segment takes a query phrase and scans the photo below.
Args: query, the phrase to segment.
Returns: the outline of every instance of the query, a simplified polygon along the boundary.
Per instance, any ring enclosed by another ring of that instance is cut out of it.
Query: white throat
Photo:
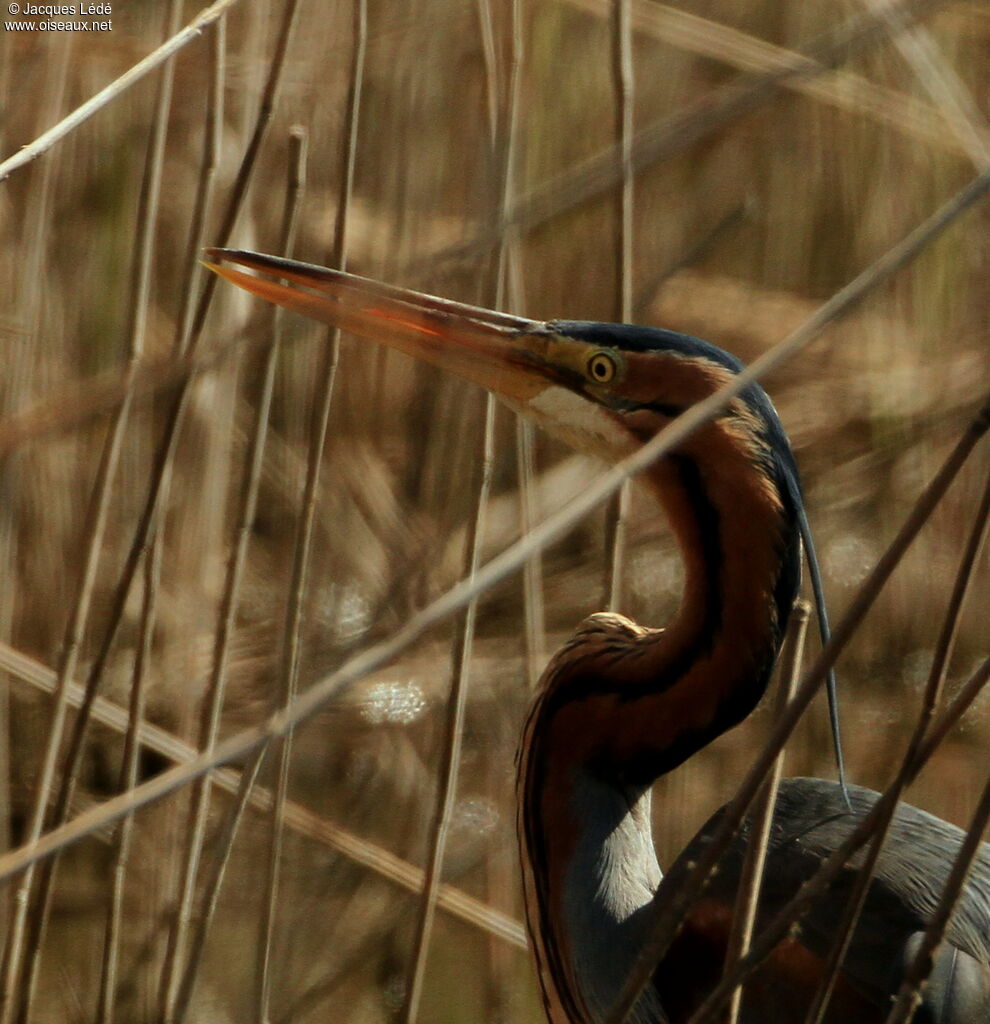
[[[580,986],[581,997],[591,1020],[602,1021],[613,1006],[647,936],[653,898],[661,879],[650,827],[650,790],[645,791],[631,802],[625,793],[584,771],[573,792],[581,812],[575,818],[582,822],[582,831],[564,879],[563,907],[566,932],[564,939],[572,979]],[[647,990],[628,1020],[653,1024],[665,1020],[652,989]],[[594,891],[589,891],[589,880],[593,880]]]
[[[523,407],[516,408],[549,433],[578,451],[591,452],[608,461],[623,457],[637,446],[630,434],[623,429],[607,409],[564,387],[549,385]]]

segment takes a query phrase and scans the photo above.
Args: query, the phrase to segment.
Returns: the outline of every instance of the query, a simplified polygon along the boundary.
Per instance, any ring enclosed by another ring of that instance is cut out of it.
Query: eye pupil
[[[596,380],[600,382],[608,382],[615,376],[615,366],[611,358],[604,354],[600,353],[593,356],[589,362],[589,371],[591,376]]]

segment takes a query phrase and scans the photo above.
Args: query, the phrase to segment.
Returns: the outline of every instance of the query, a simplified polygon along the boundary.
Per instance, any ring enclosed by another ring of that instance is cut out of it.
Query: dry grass
[[[478,559],[488,560],[603,471],[497,412],[491,425],[477,392],[422,367],[286,318],[275,363],[270,315],[208,280],[195,260],[204,241],[275,250],[284,244],[292,125],[303,125],[310,141],[294,246],[297,255],[468,301],[494,302],[530,316],[610,319],[620,314],[699,334],[753,362],[990,163],[990,21],[973,3],[911,3],[920,21],[894,41],[873,0],[837,4],[690,2],[678,10],[647,0],[614,6],[603,0],[370,0],[364,29],[355,2],[315,6],[242,0],[209,8],[128,3],[102,34],[0,33],[0,450],[3,454],[0,745],[0,847],[18,848],[65,817],[68,821],[251,726],[377,641],[390,637]],[[9,881],[0,920],[24,951],[15,990],[32,993],[29,1021],[161,1021],[223,1021],[387,1021],[419,1004],[419,1021],[528,1020],[536,1013],[530,969],[520,946],[512,803],[513,753],[534,673],[562,634],[606,601],[603,580],[641,622],[662,623],[675,606],[680,567],[664,524],[634,487],[623,518],[596,511],[480,598],[471,622],[446,621],[324,707],[261,761],[244,760],[88,836],[33,871],[29,903],[13,900],[27,875]],[[767,381],[800,460],[834,616],[842,613],[987,393],[987,209],[978,205]],[[979,447],[887,584],[838,664],[849,768],[854,780],[883,788],[907,747],[989,461]],[[658,785],[656,835],[663,864],[732,791],[772,727],[765,708]],[[970,819],[984,784],[989,705],[980,697],[909,791],[911,801],[961,824]],[[988,654],[986,555],[977,563],[946,673],[950,698]],[[28,146],[196,17],[168,62],[114,91],[36,157]],[[832,774],[826,715],[816,703],[787,747],[787,774]],[[430,859],[440,885],[432,930],[416,895]],[[459,773],[440,791],[444,747]],[[93,720],[84,730],[78,710],[89,685]],[[491,497],[478,498],[486,449]],[[455,675],[466,700],[446,711]],[[50,913],[37,895],[51,871]],[[186,382],[190,359],[210,367]],[[603,536],[626,538],[619,558]]]

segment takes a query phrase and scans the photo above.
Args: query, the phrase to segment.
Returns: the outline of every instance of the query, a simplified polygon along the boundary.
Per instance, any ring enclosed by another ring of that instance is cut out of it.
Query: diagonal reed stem
[[[768,373],[809,344],[838,318],[848,312],[941,234],[990,189],[990,172],[978,176],[818,309],[802,326],[769,350],[710,397],[690,408],[639,450],[615,465],[572,501],[479,570],[474,581],[462,581],[418,613],[390,637],[349,660],[345,665],[313,686],[282,711],[218,744],[212,754],[202,753],[188,763],[169,770],[124,795],[109,800],[27,846],[0,856],[0,880],[10,877],[90,833],[151,802],[156,801],[221,765],[244,756],[305,720],[357,680],[396,657],[431,628],[467,606],[472,598],[519,569],[531,554],[553,542],[620,487],[621,483],[682,443],[691,433],[718,413],[749,384]],[[856,617],[835,633],[829,658],[820,657],[795,703],[809,703],[815,691],[814,672],[825,671],[874,596],[866,591],[852,607]],[[772,761],[788,734],[781,728],[732,806],[741,818]],[[936,483],[947,485],[942,477],[953,475],[990,424],[990,404],[971,425]],[[877,568],[888,574],[892,567],[884,561]],[[922,515],[920,507],[909,525]]]
[[[324,348],[323,365],[316,388],[299,527],[294,550],[282,654],[280,707],[288,706],[297,694],[305,599],[307,592],[321,471],[334,395],[339,355],[340,331],[329,331]],[[269,830],[265,897],[259,927],[255,1020],[260,1024],[268,1024],[272,1017],[272,970],[284,835],[283,830],[292,752],[292,730],[276,743],[276,776]],[[353,8],[352,29],[353,40],[340,173],[340,196],[329,256],[332,265],[346,270],[348,255],[348,228],[354,183],[367,46],[367,0],[356,0]]]
[[[198,919],[193,927],[172,1013],[175,1024],[180,1024],[185,1019],[200,966],[203,960],[203,949],[213,921],[221,888],[232,849],[267,749],[261,748],[242,772],[240,785],[233,805],[228,811],[212,853],[212,863],[207,871]],[[298,225],[298,215],[305,191],[307,148],[308,140],[304,129],[297,126],[289,131],[288,177],[279,251],[291,256],[294,248]],[[273,338],[262,372],[263,382],[256,423],[260,423],[263,414],[267,419],[273,397],[275,377],[282,345],[282,310],[271,309],[267,331]],[[261,458],[251,472],[256,472],[255,489],[261,484]],[[277,816],[281,808],[277,801],[272,810]]]
[[[635,85],[632,43],[631,0],[612,0],[610,23],[613,90],[615,99],[615,147],[620,167],[620,186],[616,193],[615,240],[615,321],[625,323],[633,319],[634,282],[634,242],[633,231],[635,176],[633,160],[634,126],[634,89]],[[626,484],[605,506],[604,543],[606,555],[603,586],[606,609],[621,612],[624,606],[622,586],[626,552],[627,526],[630,508],[630,485]]]
[[[891,789],[899,798],[907,784],[913,762],[930,726],[943,691],[949,664],[959,629],[961,613],[990,525],[990,476],[987,483],[962,555],[937,643],[917,722]],[[891,801],[888,811],[879,819],[876,834],[857,875],[857,879],[830,951],[825,974],[807,1016],[806,1024],[820,1024],[828,1008],[830,999],[856,925],[858,921],[889,826],[896,808],[896,802]]]
[[[407,891],[417,893],[422,891],[423,871],[373,843],[359,837],[297,803],[287,800],[280,816],[283,825],[300,837],[322,845]],[[452,886],[445,884],[440,887],[438,904],[444,911],[517,948],[525,948],[526,940],[522,925]],[[55,672],[0,641],[0,666],[15,679],[42,693],[53,694],[57,676]],[[143,720],[136,730],[141,747],[175,764],[188,762],[197,756],[198,750],[176,736]],[[93,721],[116,732],[126,732],[129,722],[129,712],[101,697],[93,702]],[[236,769],[222,768],[213,773],[213,782],[219,790],[232,795],[238,791],[240,774]],[[264,788],[257,787],[251,792],[250,806],[261,815],[271,815],[274,795]],[[78,707],[83,698],[81,687],[70,683],[67,695],[71,706]]]
[[[771,772],[755,801],[751,817],[750,832],[737,893],[723,971],[728,973],[749,949],[755,924],[774,809],[783,768],[784,754],[782,749],[774,761]],[[803,599],[795,602],[788,630],[787,642],[781,657],[779,690],[776,695],[775,713],[779,716],[793,695],[802,663],[810,607]],[[737,1024],[742,1003],[743,989],[740,985],[733,992],[729,1002],[726,1024]]]
[[[25,225],[24,249],[26,257],[21,292],[21,313],[30,343],[36,346],[40,341],[44,307],[40,284],[43,268],[48,256],[52,206],[56,187],[56,165],[51,161],[40,167],[29,192],[29,212]],[[33,877],[30,870],[21,882],[14,897],[0,965],[0,1020],[5,1024],[13,1020],[20,986]],[[25,833],[26,840],[36,839],[43,831],[48,803],[55,778],[59,749],[66,723],[66,693],[68,674],[64,669],[67,656],[73,651],[70,645],[61,656],[60,671],[54,693],[46,747],[42,755],[36,790]],[[64,106],[72,44],[68,38],[62,40],[48,69],[43,106],[44,113],[55,116]],[[65,630],[68,638],[79,632],[86,614],[95,566],[84,561],[73,610]],[[91,539],[101,523],[98,508],[91,504],[83,536]],[[93,562],[93,546],[91,542],[89,563]],[[100,466],[106,463],[105,450]]]
[[[134,64],[121,76],[29,144],[0,164],[0,182],[41,155],[146,76],[168,61],[183,48],[199,39],[205,30],[223,16],[239,0],[217,0],[211,5],[203,9],[189,24],[146,57]]]

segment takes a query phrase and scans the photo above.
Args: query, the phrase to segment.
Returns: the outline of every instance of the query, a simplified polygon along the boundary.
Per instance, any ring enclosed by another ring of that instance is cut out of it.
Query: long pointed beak
[[[343,272],[253,252],[212,248],[206,250],[206,266],[227,280],[268,301],[403,352],[477,384],[522,407],[550,383],[524,344],[524,339],[545,327],[541,323],[388,285]],[[270,277],[259,277],[236,268],[262,273]]]

